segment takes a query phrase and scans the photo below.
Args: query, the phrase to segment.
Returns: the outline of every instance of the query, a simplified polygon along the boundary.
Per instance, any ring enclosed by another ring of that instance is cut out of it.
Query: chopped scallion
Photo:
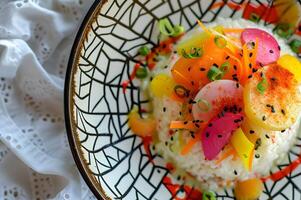
[[[220,69],[224,74],[228,72],[230,68],[230,63],[227,61],[221,65]]]
[[[211,108],[211,104],[207,101],[203,99],[199,99],[197,102],[197,105],[201,112],[208,112]]]
[[[204,192],[203,193],[202,200],[216,200],[216,194],[214,192],[210,191],[206,191]]]
[[[180,85],[176,85],[178,86],[175,86],[174,91],[177,96],[181,98],[184,98],[189,96],[189,90],[188,90],[184,87]]]
[[[263,77],[262,81],[261,81],[258,83],[256,89],[257,87],[257,91],[261,94],[264,94],[265,90],[266,90],[268,85],[267,81],[265,77]]]
[[[140,47],[138,52],[139,52],[140,55],[145,56],[149,54],[150,53],[150,49],[146,46],[141,46],[143,47]]]
[[[203,55],[203,49],[201,48],[192,47],[189,53],[187,53],[183,48],[182,51],[182,56],[187,59],[199,58],[200,57]]]
[[[220,36],[215,36],[214,40],[214,44],[215,43],[217,47],[221,48],[225,48],[227,46],[227,42],[226,39]]]
[[[170,19],[164,18],[159,21],[159,26],[160,32],[164,35],[169,36],[176,37],[183,33],[185,30],[183,26],[177,25],[173,27],[169,20]]]
[[[208,79],[212,81],[223,79],[222,78],[224,74],[223,71],[222,71],[218,68],[214,66],[212,66],[208,72],[207,75]]]
[[[142,67],[138,69],[137,69],[136,73],[136,77],[140,79],[143,79],[147,77],[148,73],[146,68]]]

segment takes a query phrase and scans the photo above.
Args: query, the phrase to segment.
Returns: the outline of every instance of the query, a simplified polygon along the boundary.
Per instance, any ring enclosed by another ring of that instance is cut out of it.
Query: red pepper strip
[[[130,79],[123,82],[122,83],[123,92],[125,95],[126,91],[126,90],[131,81],[135,78],[137,70],[139,69],[141,65],[138,63],[136,63],[132,72],[130,75]]]
[[[154,162],[150,151],[150,147],[149,149],[151,142],[152,144],[152,137],[144,137],[143,140],[143,145],[147,155],[151,163],[154,164]]]

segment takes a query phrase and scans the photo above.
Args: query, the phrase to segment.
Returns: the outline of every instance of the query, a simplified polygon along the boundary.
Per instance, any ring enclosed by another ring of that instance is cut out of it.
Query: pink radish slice
[[[211,160],[215,159],[217,155],[218,155],[225,145],[229,143],[232,134],[241,124],[243,120],[243,115],[241,114],[225,113],[223,117],[214,119],[209,123],[207,128],[202,132],[202,146],[204,153],[204,155],[207,160]]]
[[[277,61],[280,55],[280,50],[279,45],[275,38],[270,34],[265,31],[259,29],[253,28],[246,28],[242,33],[241,37],[243,44],[256,41],[256,38],[258,38],[258,52],[256,61],[261,64],[266,65]]]
[[[192,110],[193,116],[195,120],[209,121],[223,111],[226,107],[230,110],[232,108],[237,108],[237,111],[242,110],[243,106],[243,90],[242,86],[238,85],[237,82],[230,80],[219,80],[210,83],[204,86],[198,93],[194,99],[197,103],[193,105]],[[199,102],[207,102],[209,106],[208,111],[201,108]]]

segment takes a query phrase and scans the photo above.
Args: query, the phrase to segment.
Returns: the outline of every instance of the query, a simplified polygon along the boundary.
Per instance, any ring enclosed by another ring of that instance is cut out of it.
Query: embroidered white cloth
[[[59,200],[96,199],[81,178],[70,152],[65,130],[63,112],[63,98],[64,78],[71,47],[80,24],[88,9],[92,4],[94,0],[0,0],[0,111],[0,200],[37,200],[52,199]]]

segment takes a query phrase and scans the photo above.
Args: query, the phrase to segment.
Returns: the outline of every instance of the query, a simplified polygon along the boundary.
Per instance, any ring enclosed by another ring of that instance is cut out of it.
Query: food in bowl
[[[159,21],[162,42],[156,48],[150,49],[146,46],[140,47],[141,62],[136,65],[130,80],[123,83],[125,93],[130,81],[140,81],[141,91],[151,100],[147,108],[135,107],[129,114],[129,125],[133,133],[142,137],[147,144],[152,142],[155,148],[172,167],[175,175],[188,183],[198,187],[205,195],[213,195],[212,191],[222,190],[226,187],[233,187],[236,199],[257,199],[260,195],[263,188],[263,182],[269,179],[278,180],[284,177],[295,168],[298,162],[292,167],[269,176],[269,172],[273,166],[281,163],[298,136],[299,118],[301,107],[301,94],[299,89],[301,80],[301,64],[284,42],[265,27],[244,20],[220,19],[214,23],[205,25],[198,21],[200,26],[190,32],[185,33],[182,26],[174,26],[166,19]]]

